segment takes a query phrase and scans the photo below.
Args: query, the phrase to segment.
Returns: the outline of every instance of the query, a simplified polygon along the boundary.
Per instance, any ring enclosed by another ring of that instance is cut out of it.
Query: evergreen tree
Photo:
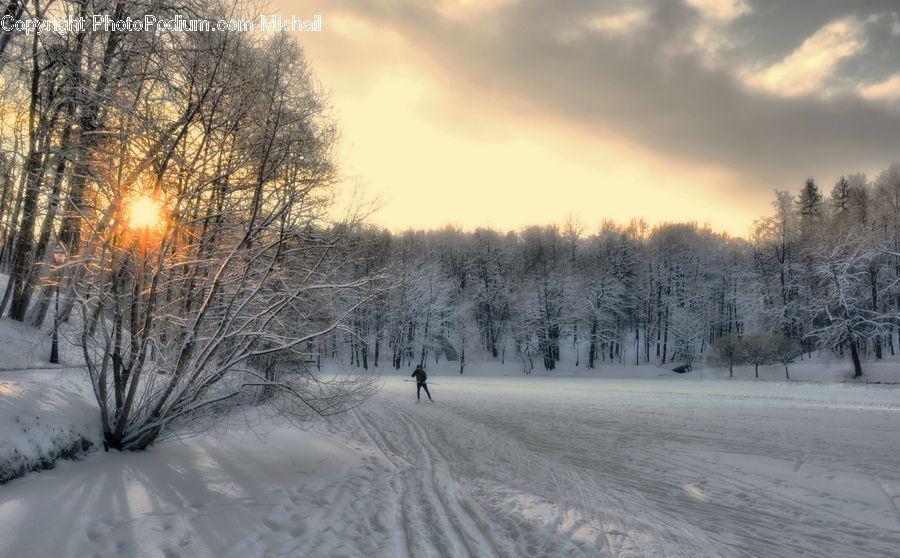
[[[808,240],[816,231],[821,222],[822,214],[822,196],[817,186],[812,178],[808,178],[805,183],[800,193],[797,203],[798,211],[800,218],[801,235],[804,240]]]
[[[834,186],[831,193],[831,201],[835,215],[842,215],[849,209],[849,202],[851,194],[850,190],[851,188],[849,183],[845,176],[841,176]]]

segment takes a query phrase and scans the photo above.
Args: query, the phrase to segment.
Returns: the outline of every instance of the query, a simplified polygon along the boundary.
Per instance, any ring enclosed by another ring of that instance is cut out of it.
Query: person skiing
[[[420,399],[421,389],[425,388],[424,389],[430,401],[434,402],[433,401],[426,383],[427,375],[422,365],[420,363],[410,377],[415,377],[417,384],[417,403]]]

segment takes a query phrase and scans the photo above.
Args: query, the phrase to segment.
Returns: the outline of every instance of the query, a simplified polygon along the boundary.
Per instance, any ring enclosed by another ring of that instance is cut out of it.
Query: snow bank
[[[52,468],[58,459],[79,459],[87,450],[100,444],[98,412],[87,380],[81,369],[68,367],[80,363],[78,349],[64,337],[60,338],[61,365],[49,365],[50,345],[50,329],[37,330],[25,324],[3,318],[0,322],[0,485],[31,471]]]
[[[78,370],[50,371],[34,371],[3,372],[0,378],[0,466],[0,483],[5,483],[30,471],[53,468],[58,459],[79,459],[86,452],[100,443],[99,424],[96,405],[86,398]]]

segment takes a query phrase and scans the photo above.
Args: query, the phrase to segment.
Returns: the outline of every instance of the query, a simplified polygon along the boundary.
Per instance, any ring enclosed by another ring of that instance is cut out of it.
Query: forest
[[[757,218],[747,239],[734,238],[693,223],[605,222],[593,229],[573,217],[560,226],[533,226],[508,234],[488,229],[391,232],[370,230],[359,233],[372,247],[364,274],[386,269],[393,285],[353,311],[344,332],[336,332],[321,350],[331,356],[348,349],[351,364],[365,368],[389,360],[394,368],[443,359],[459,362],[459,372],[464,374],[467,353],[500,360],[518,359],[526,374],[537,366],[553,371],[564,349],[571,349],[576,365],[594,368],[600,363],[689,365],[705,358],[717,365],[786,363],[824,353],[851,360],[856,375],[863,374],[863,361],[896,355],[900,308],[900,164],[894,164],[870,181],[861,173],[839,177],[826,195],[811,178],[797,192],[775,191],[772,215]]]

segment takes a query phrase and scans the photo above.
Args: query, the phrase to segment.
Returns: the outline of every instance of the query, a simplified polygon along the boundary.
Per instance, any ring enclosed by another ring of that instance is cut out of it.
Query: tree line
[[[893,164],[872,181],[859,173],[840,177],[826,195],[811,178],[797,192],[775,191],[772,214],[755,220],[748,239],[733,238],[693,223],[667,223],[651,226],[638,220],[622,225],[608,220],[592,231],[573,218],[560,226],[531,226],[508,234],[485,228],[467,232],[452,228],[394,233],[373,229],[360,233],[369,247],[366,271],[388,269],[392,285],[352,312],[344,332],[336,332],[320,350],[331,356],[347,355],[351,365],[367,368],[387,363],[395,368],[444,359],[456,362],[461,374],[471,353],[501,362],[514,358],[527,373],[536,366],[553,371],[566,351],[573,355],[575,366],[596,367],[599,363],[689,365],[704,357],[720,363],[785,363],[823,352],[851,360],[856,375],[862,375],[864,361],[896,354],[900,317],[900,164]]]

